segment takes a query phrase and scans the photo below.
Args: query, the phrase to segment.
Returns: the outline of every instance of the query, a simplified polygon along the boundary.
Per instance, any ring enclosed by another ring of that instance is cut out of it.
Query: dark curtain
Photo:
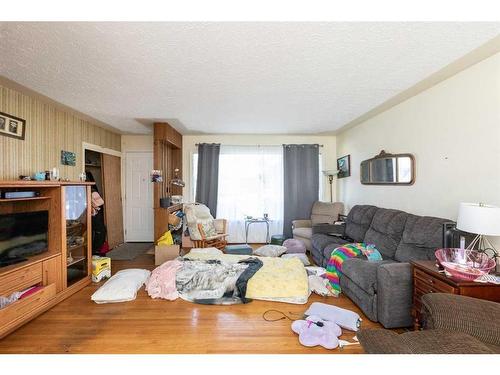
[[[288,238],[292,238],[292,221],[298,219],[310,219],[313,203],[319,199],[319,145],[315,144],[304,144],[302,145],[283,145],[284,167],[284,223],[283,234]]]
[[[196,202],[206,205],[210,210],[213,217],[216,217],[217,204],[218,188],[219,157],[220,151],[220,144],[210,144],[202,143],[198,145],[198,159],[196,193]]]

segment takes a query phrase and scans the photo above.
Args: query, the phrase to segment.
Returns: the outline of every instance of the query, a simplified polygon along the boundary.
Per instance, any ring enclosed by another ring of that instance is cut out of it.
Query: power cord
[[[262,317],[265,321],[270,322],[275,322],[280,320],[287,319],[291,321],[293,321],[303,317],[303,314],[299,314],[291,312],[288,312],[288,314],[293,315],[297,315],[297,317],[293,318],[281,311],[280,310],[270,309],[271,310],[266,310],[262,315]],[[272,312],[280,314],[281,314],[281,316],[274,319],[272,318],[266,318],[266,314],[270,313]]]
[[[295,319],[291,317],[283,312],[279,310],[269,309],[271,310],[266,310],[262,315],[263,319],[266,321],[270,322],[274,322],[285,319],[292,321],[303,318],[305,319],[308,317],[304,315],[290,312],[287,313],[291,315],[296,315]],[[274,312],[280,314],[281,314],[281,316],[276,318],[277,319],[272,319],[266,318],[266,314],[271,313],[269,312]],[[311,324],[315,324],[319,327],[323,327],[325,325],[321,322],[308,321],[310,325]]]

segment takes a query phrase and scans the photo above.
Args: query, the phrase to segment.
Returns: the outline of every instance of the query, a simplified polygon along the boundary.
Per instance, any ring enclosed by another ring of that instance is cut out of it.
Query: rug
[[[154,247],[152,242],[129,242],[121,245],[108,252],[106,256],[111,258],[113,260],[133,260],[140,255],[145,254],[149,250]]]

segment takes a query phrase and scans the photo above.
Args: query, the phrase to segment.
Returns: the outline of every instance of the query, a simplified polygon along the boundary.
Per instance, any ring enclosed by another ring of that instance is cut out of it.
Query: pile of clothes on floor
[[[166,262],[154,270],[146,283],[146,290],[151,297],[172,300],[179,298],[192,302],[203,304],[231,304],[246,303],[252,301],[246,297],[247,284],[250,279],[263,265],[262,261],[255,257],[251,257],[247,259],[243,259],[236,263],[228,263],[213,259],[205,260],[194,260],[186,258],[180,258]]]
[[[306,304],[310,294],[315,293],[324,296],[338,296],[340,292],[338,281],[341,273],[343,261],[351,257],[364,256],[375,261],[381,257],[373,245],[361,244],[346,244],[334,250],[327,268],[308,266],[298,257],[282,257],[287,248],[273,245],[266,245],[254,251],[253,255],[239,255],[225,254],[216,248],[200,249],[193,249],[186,255],[164,263],[151,272],[147,270],[124,270],[116,274],[92,296],[92,300],[99,303],[128,301],[134,299],[138,290],[145,283],[149,297],[170,300],[180,299],[196,303],[221,305],[247,303],[254,299],[300,304]]]

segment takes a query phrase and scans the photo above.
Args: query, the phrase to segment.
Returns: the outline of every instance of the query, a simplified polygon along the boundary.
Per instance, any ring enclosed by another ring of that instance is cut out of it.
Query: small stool
[[[253,254],[253,250],[251,246],[247,244],[238,244],[236,245],[227,245],[224,250],[224,253],[228,254],[239,255],[251,255]]]
[[[285,241],[285,236],[283,235],[272,235],[271,238],[271,244],[275,245],[279,245],[282,246],[284,241]]]
[[[305,245],[301,240],[297,239],[288,239],[283,242],[283,246],[287,248],[286,254],[302,253],[304,254],[306,253],[306,249]]]

